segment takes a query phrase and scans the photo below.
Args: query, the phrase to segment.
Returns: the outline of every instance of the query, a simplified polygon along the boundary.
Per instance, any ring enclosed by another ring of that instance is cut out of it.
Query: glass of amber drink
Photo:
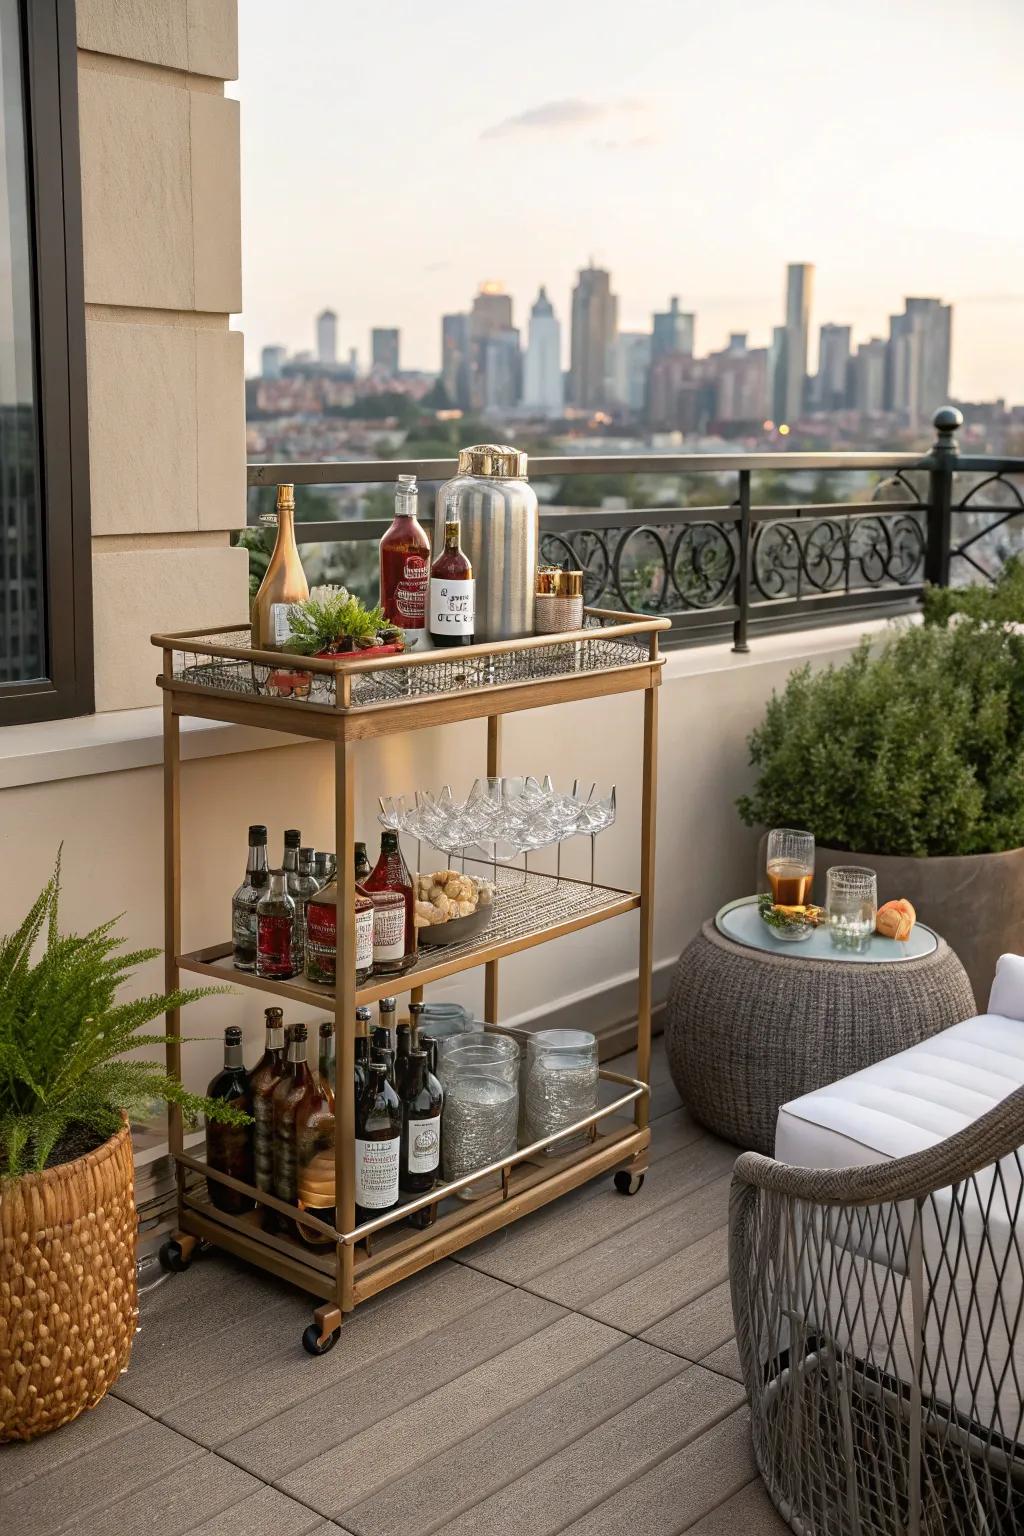
[[[814,836],[811,832],[778,827],[769,832],[767,843],[766,860],[766,873],[773,901],[777,906],[790,907],[805,906],[810,902],[814,874],[815,852]]]

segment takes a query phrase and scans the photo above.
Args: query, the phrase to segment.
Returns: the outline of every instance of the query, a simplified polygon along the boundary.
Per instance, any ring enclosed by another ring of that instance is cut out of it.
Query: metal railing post
[[[927,526],[927,544],[925,556],[925,580],[934,586],[949,586],[952,539],[951,535],[952,523],[953,480],[959,451],[955,433],[963,423],[962,413],[955,407],[947,406],[938,410],[933,417],[936,436],[930,456]]]
[[[739,490],[738,502],[740,513],[739,525],[738,570],[736,588],[736,597],[739,613],[734,625],[734,642],[732,650],[736,653],[749,653],[749,646],[747,637],[749,613],[751,558],[751,474],[749,470],[742,469],[738,472]]]

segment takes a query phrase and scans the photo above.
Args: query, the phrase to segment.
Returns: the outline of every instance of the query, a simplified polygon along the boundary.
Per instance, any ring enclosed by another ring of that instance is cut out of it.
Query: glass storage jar
[[[515,1041],[503,1036],[487,1036],[482,1043],[465,1046],[450,1044],[439,1061],[438,1072],[445,1094],[442,1116],[442,1169],[445,1182],[451,1182],[514,1153],[517,1143],[519,1048]],[[500,1172],[458,1191],[459,1199],[474,1199],[501,1186]]]
[[[550,1029],[531,1034],[527,1044],[527,1062],[525,1076],[525,1103],[523,1119],[523,1143],[530,1145],[564,1129],[598,1108],[599,1073],[596,1037],[591,1032],[569,1029]],[[545,1149],[549,1155],[557,1155],[584,1145],[591,1133],[585,1129],[577,1135],[560,1139]]]

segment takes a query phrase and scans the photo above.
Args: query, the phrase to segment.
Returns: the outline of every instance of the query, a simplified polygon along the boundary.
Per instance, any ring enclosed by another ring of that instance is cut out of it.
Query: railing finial
[[[948,405],[937,410],[933,417],[933,425],[936,430],[935,448],[954,453],[960,452],[956,437],[956,433],[963,424],[963,414],[958,408]]]

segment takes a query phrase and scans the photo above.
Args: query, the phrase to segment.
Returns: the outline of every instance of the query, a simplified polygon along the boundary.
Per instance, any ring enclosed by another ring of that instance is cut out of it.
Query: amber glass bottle
[[[249,1075],[248,1084],[254,1121],[253,1143],[254,1181],[258,1189],[273,1194],[273,1120],[272,1097],[284,1071],[285,1055],[283,1013],[279,1007],[265,1008],[265,1051]]]
[[[299,1022],[288,1029],[286,1061],[283,1074],[274,1092],[272,1100],[273,1128],[273,1193],[281,1200],[293,1205],[298,1202],[298,1183],[296,1118],[302,1101],[317,1091],[315,1080],[307,1061],[307,1026]]]
[[[253,647],[260,649],[280,649],[291,634],[287,613],[291,606],[308,598],[309,588],[300,560],[294,532],[294,485],[278,485],[276,502],[277,534],[274,549],[251,610],[251,630]]]
[[[327,1020],[319,1029],[320,1044],[318,1070],[310,1091],[304,1094],[295,1111],[297,1200],[301,1211],[306,1211],[334,1226],[336,1202],[335,1169],[334,1026]],[[298,1220],[295,1231],[301,1240],[311,1247],[329,1247],[332,1240]]]
[[[212,1168],[250,1184],[253,1180],[252,1155],[252,1127],[229,1125],[209,1120],[206,1127],[206,1159]],[[236,1026],[229,1026],[224,1033],[224,1067],[208,1084],[207,1097],[224,1101],[246,1114],[251,1114],[251,1102],[242,1051],[242,1030]],[[255,1202],[249,1197],[208,1178],[207,1187],[212,1204],[224,1212],[237,1215],[252,1210]]]
[[[433,645],[441,647],[465,646],[474,643],[475,587],[472,565],[460,546],[460,522],[455,504],[450,501],[446,507],[442,550],[431,567],[429,589],[429,631]]]

